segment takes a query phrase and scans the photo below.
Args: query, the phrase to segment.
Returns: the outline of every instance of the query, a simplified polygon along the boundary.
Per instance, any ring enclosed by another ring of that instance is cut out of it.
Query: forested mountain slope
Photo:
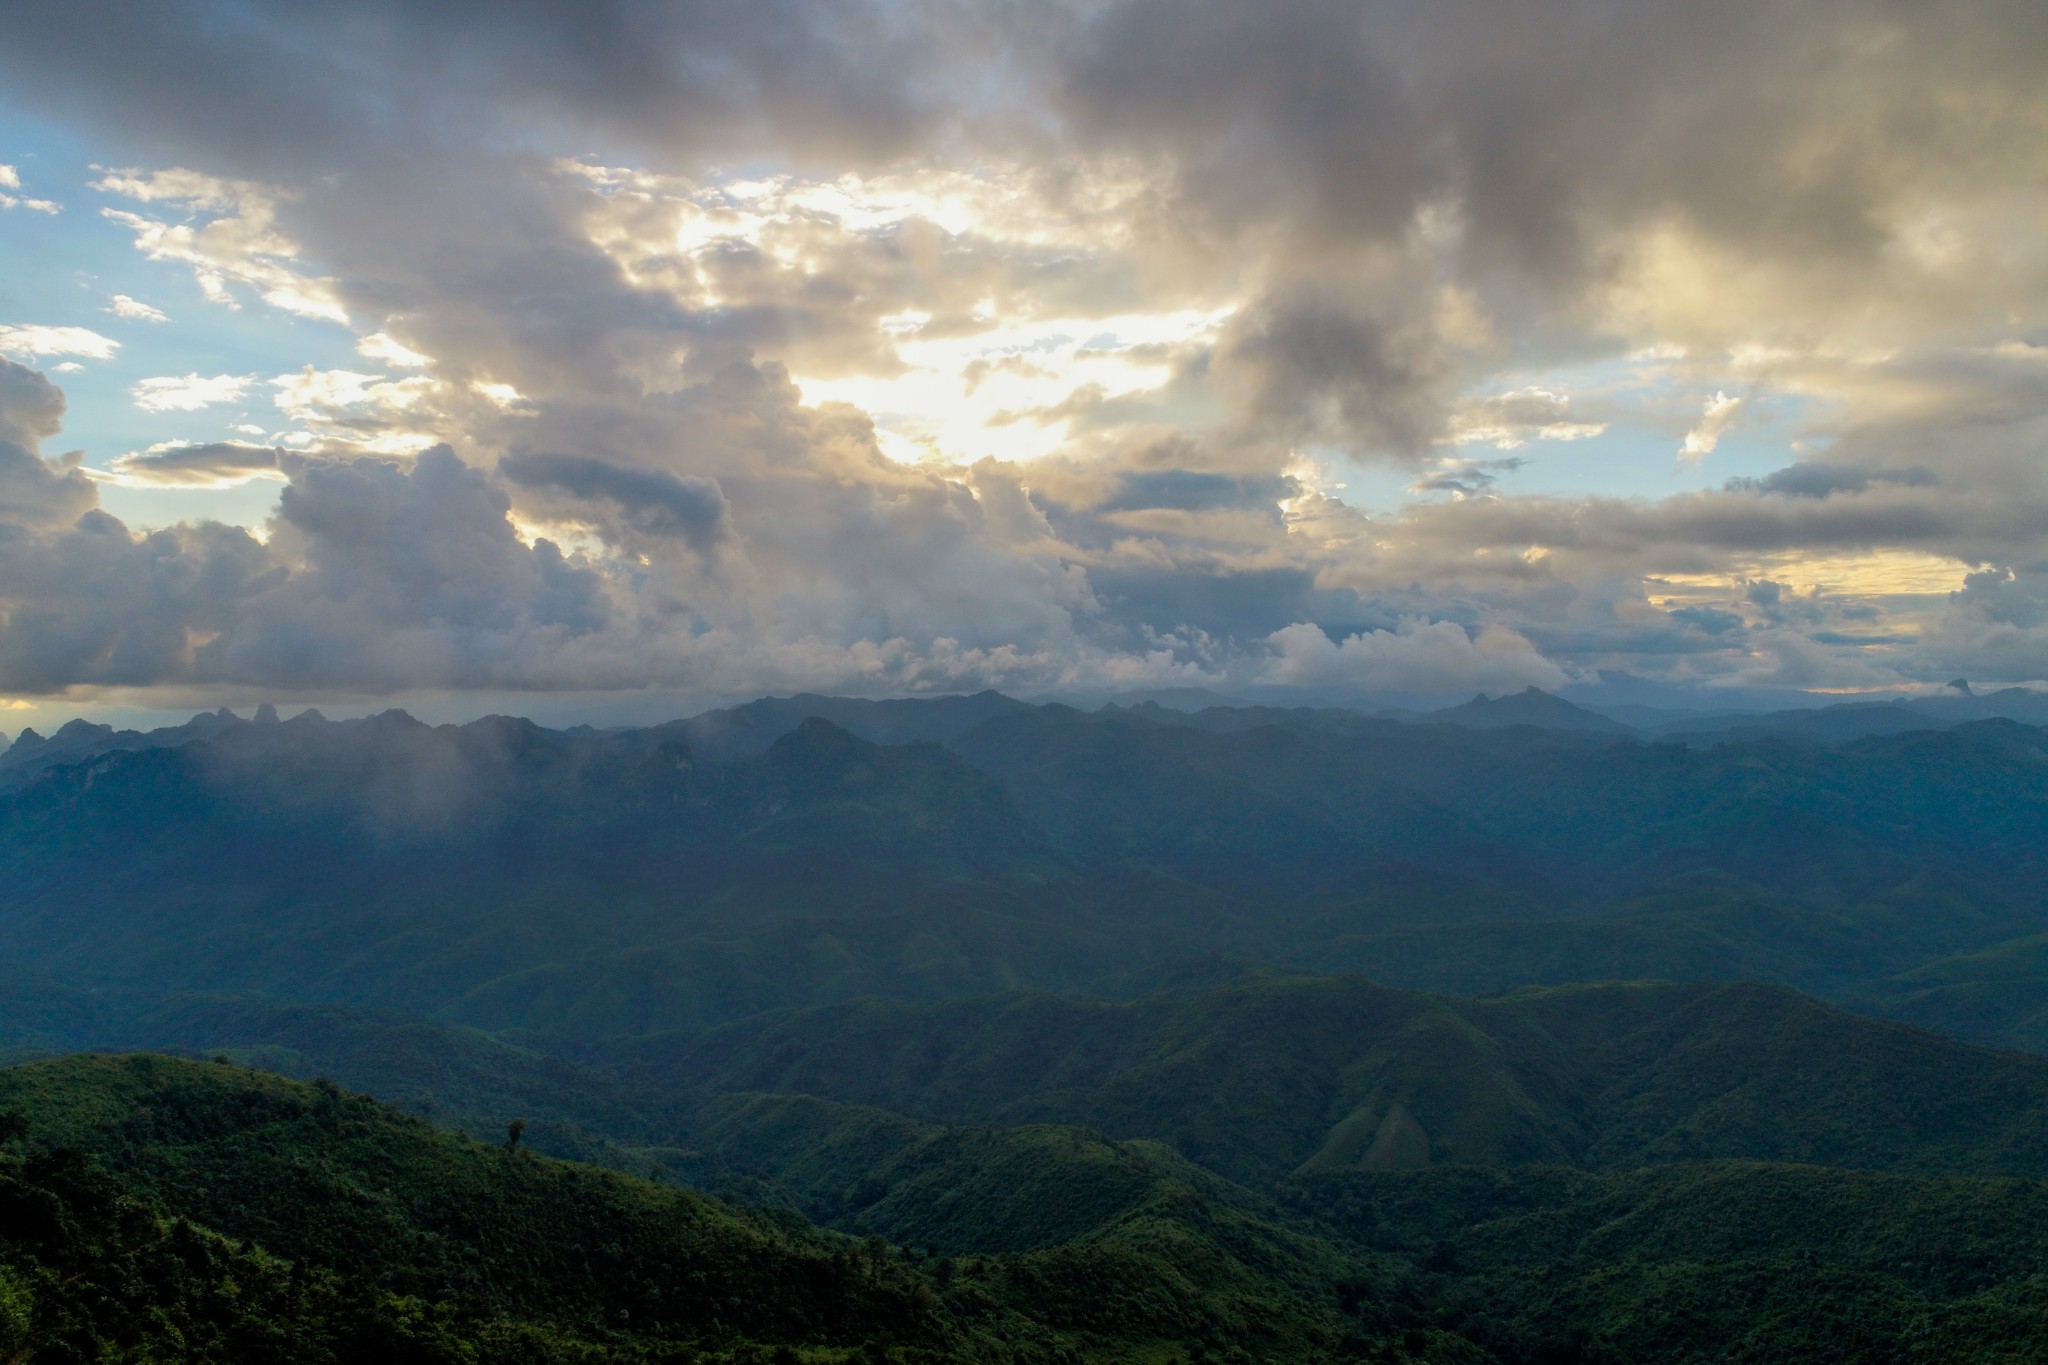
[[[0,1326],[37,1358],[807,1361],[1594,1361],[2026,1360],[2047,1331],[2048,1059],[1958,1040],[2038,1042],[2048,899],[2048,733],[1998,718],[1819,742],[1775,732],[1724,744],[1644,742],[1527,696],[1417,723],[1331,710],[1030,707],[991,695],[925,704],[774,700],[648,730],[549,730],[509,718],[430,728],[396,712],[358,722],[209,719],[143,739],[68,730],[0,776],[0,1061],[151,1049],[228,1062],[81,1056],[0,1072],[0,1112],[17,1111],[0,1196],[42,1220],[0,1226]]]
[[[2048,1175],[2048,1060],[1984,1049],[1830,1009],[1783,989],[1755,986],[1582,986],[1468,1002],[1402,992],[1347,978],[1290,978],[1115,1003],[1026,994],[920,1006],[871,1001],[748,1020],[707,1034],[635,1040],[592,1051],[657,1088],[708,1095],[758,1091],[813,1095],[955,1124],[1074,1123],[1169,1144],[1193,1160],[1241,1180],[1268,1181],[1292,1171],[1533,1162],[1603,1167],[1709,1157],[1799,1161],[1859,1168]]]
[[[172,1360],[905,1361],[1251,1360],[1684,1361],[1896,1361],[1902,1342],[1930,1360],[2023,1360],[2048,1323],[2039,1259],[2048,1244],[2048,1187],[2031,1180],[1861,1174],[1800,1165],[1686,1162],[1604,1175],[1536,1167],[1305,1174],[1256,1196],[1156,1148],[1060,1127],[948,1129],[810,1100],[735,1097],[706,1111],[705,1138],[740,1153],[801,1207],[868,1235],[860,1242],[811,1229],[796,1213],[740,1208],[688,1192],[456,1137],[334,1086],[290,1083],[219,1063],[112,1056],[0,1070],[0,1112],[9,1113],[0,1180],[0,1330],[9,1349],[41,1361],[105,1354]]]
[[[1117,994],[1148,973],[1215,955],[1356,971],[1395,984],[1468,993],[1590,978],[1771,979],[1858,1001],[1898,993],[1890,978],[2048,931],[2048,735],[2002,720],[1824,746],[1771,740],[1699,750],[1576,731],[1401,724],[1311,711],[1249,713],[1239,728],[970,700],[976,707],[944,712],[949,741],[878,747],[818,717],[800,721],[760,751],[715,761],[695,755],[677,729],[563,733],[508,719],[430,728],[395,713],[356,723],[233,724],[178,746],[114,751],[40,771],[0,800],[0,945],[17,961],[93,987],[231,991],[390,1008],[466,1023],[609,1038],[866,995],[933,1000],[1020,986]]]

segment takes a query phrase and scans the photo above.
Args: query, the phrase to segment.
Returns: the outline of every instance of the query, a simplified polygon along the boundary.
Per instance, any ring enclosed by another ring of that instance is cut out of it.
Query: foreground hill
[[[451,1302],[480,1317],[532,1324],[575,1340],[604,1341],[622,1324],[653,1339],[838,1340],[852,1344],[876,1336],[942,1346],[960,1334],[936,1316],[914,1278],[892,1264],[864,1264],[851,1246],[739,1213],[693,1193],[477,1144],[329,1086],[309,1086],[219,1065],[137,1056],[39,1064],[0,1073],[0,1107],[25,1117],[31,1140],[93,1152],[132,1191],[172,1213],[290,1262],[316,1265],[345,1276],[370,1274],[383,1292],[428,1304]]]
[[[83,1057],[0,1071],[0,1112],[12,1112],[0,1178],[0,1344],[16,1359],[766,1362],[1381,1361],[1553,1362],[2024,1360],[2048,1339],[2048,1187],[2036,1180],[1870,1174],[1788,1164],[1708,1162],[1593,1173],[1538,1166],[1302,1174],[1260,1197],[1158,1148],[1058,1126],[959,1129],[801,1098],[731,1096],[705,1113],[703,1160],[740,1158],[806,1210],[868,1235],[862,1242],[813,1229],[792,1211],[748,1210],[688,1192],[441,1133],[363,1097],[212,1063],[153,1057]]]
[[[1123,1358],[1157,1340],[1197,1336],[1242,1340],[1268,1358],[1326,1357],[1343,1340],[1372,1345],[1324,1300],[1351,1260],[1334,1245],[1247,1223],[1247,1231],[1280,1247],[1256,1265],[1187,1245],[1188,1214],[1170,1208],[1142,1227],[1105,1210],[1095,1222],[1120,1221],[1115,1233],[1031,1247],[1018,1257],[964,1267],[814,1230],[793,1215],[739,1210],[693,1192],[463,1139],[330,1085],[299,1084],[221,1064],[134,1056],[76,1058],[0,1071],[0,1109],[20,1115],[31,1143],[82,1149],[104,1164],[125,1194],[228,1239],[226,1249],[288,1270],[287,1290],[315,1266],[374,1323],[413,1321],[418,1358],[454,1358],[475,1335],[510,1342],[503,1359],[688,1359],[704,1348],[751,1360],[748,1343],[784,1344],[778,1359],[900,1356],[912,1360],[1063,1360],[1082,1348]],[[47,1256],[20,1276],[28,1296],[58,1296]],[[182,1234],[142,1218],[130,1237],[146,1251]],[[34,1237],[7,1246],[17,1263],[39,1260]],[[19,1175],[32,1182],[52,1158],[32,1158]],[[278,1303],[250,1312],[298,1312],[283,1289]]]
[[[2039,1271],[2048,1250],[2048,1187],[2039,1181],[1888,1175],[1782,1164],[1710,1162],[1597,1174],[1528,1168],[1511,1172],[1467,1168],[1394,1174],[1321,1176],[1303,1180],[1293,1197],[1356,1245],[1375,1248],[1413,1267],[1401,1291],[1437,1306],[1438,1319],[1498,1361],[1648,1365],[1700,1362],[2021,1362],[2048,1355],[2048,1284]]]

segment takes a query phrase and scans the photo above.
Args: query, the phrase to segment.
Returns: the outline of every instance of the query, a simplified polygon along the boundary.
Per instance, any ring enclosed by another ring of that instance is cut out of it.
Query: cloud
[[[1234,318],[1216,358],[1217,371],[1262,435],[1334,441],[1369,456],[1416,457],[1439,436],[1453,361],[1443,338],[1429,324],[1425,300],[1352,297],[1326,287],[1266,298]]]
[[[19,325],[0,324],[0,351],[22,356],[71,355],[104,360],[113,358],[121,344],[83,327],[23,324]]]
[[[1096,511],[1109,512],[1154,509],[1201,511],[1247,508],[1267,511],[1301,491],[1297,481],[1287,476],[1242,476],[1188,469],[1138,470],[1122,474],[1112,495],[1097,505]]]
[[[204,377],[195,373],[182,376],[161,376],[142,379],[129,388],[135,406],[149,412],[194,411],[213,405],[239,401],[254,381],[252,376],[220,375]]]
[[[59,431],[66,404],[62,392],[35,370],[0,358],[0,537],[11,526],[25,531],[70,521],[91,507],[96,498],[90,483],[72,462],[49,462],[39,457],[40,442]],[[4,598],[7,589],[0,587],[0,598]]]
[[[511,481],[524,487],[560,493],[580,502],[606,504],[607,517],[644,536],[681,538],[700,551],[709,551],[730,532],[729,504],[715,479],[681,476],[666,470],[626,469],[595,458],[560,454],[531,454],[506,456],[498,466]],[[625,539],[613,528],[610,539]]]
[[[2048,676],[2048,566],[2038,562],[2017,567],[2000,565],[1967,575],[1960,589],[1951,596],[1947,610],[1935,616],[1920,644],[1930,674],[1946,669],[1982,681],[2008,683],[2034,681]]]
[[[1936,476],[1924,468],[1898,470],[1857,468],[1808,459],[1792,464],[1759,479],[1744,478],[1730,479],[1725,486],[1731,491],[1751,492],[1792,497],[1824,498],[1837,493],[1859,493],[1877,484],[1899,484],[1917,487],[1931,487],[1938,483]]]
[[[276,19],[241,0],[215,0],[217,23],[136,9],[115,32],[64,6],[0,11],[0,78],[25,106],[155,166],[104,172],[109,214],[151,261],[190,271],[214,300],[350,328],[366,371],[310,367],[296,350],[264,369],[287,430],[238,443],[160,445],[112,461],[113,477],[188,486],[283,479],[269,542],[195,525],[143,537],[89,512],[86,476],[60,461],[15,462],[25,546],[97,584],[98,600],[15,559],[16,675],[53,687],[123,677],[347,686],[1051,687],[1136,679],[1253,680],[1319,666],[1370,677],[1428,649],[1503,688],[1605,666],[1695,681],[1762,676],[1864,685],[2026,666],[2048,503],[2037,456],[2048,433],[2048,264],[2040,245],[2044,37],[2017,5],[1911,10],[1874,3],[1718,12],[1651,0],[1619,22],[1602,6],[1133,0],[970,8],[924,2],[652,7],[592,0],[573,25],[539,6],[516,21],[382,0]],[[1654,441],[1704,460],[1735,424],[1799,456],[1780,471],[1706,490],[1632,469],[1628,453]],[[119,616],[182,578],[224,585],[159,621]]]
[[[124,319],[156,323],[169,322],[168,316],[156,308],[124,294],[116,294],[111,296],[107,311]]]
[[[297,373],[280,375],[269,381],[278,410],[303,429],[302,444],[321,443],[354,447],[376,455],[412,454],[438,442],[433,427],[455,391],[443,381],[423,374],[398,379],[346,370],[318,370],[309,365]]]
[[[430,366],[433,362],[431,358],[415,351],[384,332],[380,331],[365,335],[357,344],[357,352],[367,358],[403,367],[414,368]]]
[[[1451,417],[1448,439],[1456,443],[1487,443],[1504,450],[1519,448],[1531,440],[1576,441],[1605,434],[1610,423],[1577,421],[1570,411],[1570,397],[1534,387],[1470,399],[1459,404]]]
[[[25,198],[4,192],[10,190],[20,190],[22,183],[18,170],[14,165],[0,164],[0,210],[11,210],[18,207],[53,215],[61,212],[61,205],[47,199]]]
[[[1718,391],[1704,402],[1700,418],[1686,434],[1679,453],[1681,459],[1697,461],[1714,452],[1724,434],[1734,423],[1747,400]]]
[[[106,172],[93,187],[143,203],[165,203],[194,215],[215,214],[204,222],[170,222],[120,209],[104,208],[101,216],[132,231],[136,246],[148,259],[190,265],[203,292],[211,300],[232,308],[240,306],[233,287],[247,287],[273,307],[301,316],[346,324],[349,320],[330,279],[309,275],[296,268],[301,246],[281,230],[276,219],[290,194],[255,182],[204,175],[181,167],[147,172],[131,169]]]
[[[1429,472],[1410,486],[1413,492],[1447,492],[1457,499],[1488,495],[1503,474],[1511,473],[1523,467],[1526,461],[1517,456],[1486,460],[1440,458]]]
[[[66,404],[62,391],[41,374],[26,366],[0,359],[0,438],[25,447],[31,447],[59,431]]]
[[[298,462],[282,496],[270,548],[291,570],[239,605],[235,621],[194,655],[192,670],[202,675],[262,680],[281,686],[516,686],[568,681],[562,647],[604,625],[607,608],[597,575],[569,563],[551,542],[521,543],[508,520],[505,496],[442,446],[406,466],[375,460]]]
[[[1349,688],[1367,692],[1437,693],[1478,690],[1493,691],[1559,686],[1569,676],[1520,634],[1494,624],[1481,627],[1475,634],[1454,623],[1405,618],[1393,630],[1368,630],[1336,641],[1314,624],[1296,623],[1273,633],[1266,641],[1275,655],[1263,675],[1266,682],[1289,686]]]
[[[111,463],[112,481],[133,486],[200,488],[234,487],[259,478],[282,478],[279,449],[233,441],[202,443],[169,443],[118,456]]]

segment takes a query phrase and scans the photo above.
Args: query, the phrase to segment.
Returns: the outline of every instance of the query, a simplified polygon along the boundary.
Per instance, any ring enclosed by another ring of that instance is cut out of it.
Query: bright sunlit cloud
[[[106,311],[126,320],[160,323],[169,321],[168,316],[159,309],[124,294],[111,295]]]
[[[254,376],[218,375],[208,377],[195,374],[145,378],[132,386],[130,392],[136,407],[151,412],[193,411],[217,404],[238,402],[254,381]]]
[[[48,356],[77,356],[101,360],[111,360],[122,344],[84,327],[26,324],[0,324],[0,352],[26,358],[38,358]]]

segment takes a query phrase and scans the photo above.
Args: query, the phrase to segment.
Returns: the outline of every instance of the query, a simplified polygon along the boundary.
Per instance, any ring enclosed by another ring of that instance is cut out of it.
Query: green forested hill
[[[600,1340],[620,1325],[659,1337],[734,1334],[750,1339],[801,1341],[830,1331],[855,1342],[877,1334],[940,1346],[948,1335],[909,1276],[862,1263],[852,1247],[735,1212],[699,1195],[463,1139],[334,1087],[306,1085],[226,1066],[135,1056],[67,1060],[0,1071],[0,1108],[26,1117],[31,1141],[89,1151],[131,1190],[177,1215],[282,1258],[353,1274],[371,1273],[380,1288],[429,1303],[458,1302],[490,1316],[536,1322]]]
[[[1301,1174],[1262,1196],[1220,1180],[1163,1149],[1062,1127],[947,1128],[801,1098],[731,1097],[705,1114],[703,1159],[740,1159],[807,1210],[868,1235],[862,1241],[813,1230],[795,1212],[749,1211],[681,1190],[456,1137],[334,1087],[293,1083],[219,1063],[133,1056],[80,1058],[0,1071],[0,1112],[11,1112],[0,1189],[0,1340],[18,1359],[520,1361],[1338,1361],[1857,1362],[2034,1360],[2048,1339],[2048,1186],[2037,1180],[1857,1173],[1802,1165],[1720,1161],[1593,1173],[1540,1166]]]
[[[1604,1166],[1711,1156],[1819,1162],[1864,1168],[2048,1175],[2048,1060],[1970,1047],[1918,1030],[1862,1019],[1773,987],[1630,985],[1559,988],[1468,1002],[1394,991],[1350,978],[1295,977],[1114,1003],[1022,994],[927,1006],[868,1001],[752,1020],[707,1034],[621,1044],[612,1051],[633,1076],[682,1091],[803,1093],[955,1123],[1067,1122],[1167,1142],[1188,1157],[1237,1179],[1265,1180],[1292,1170],[1453,1162],[1542,1162]]]
[[[960,1262],[816,1231],[795,1215],[737,1209],[685,1190],[461,1138],[331,1085],[295,1083],[228,1065],[141,1056],[75,1058],[0,1071],[0,1111],[20,1115],[33,1148],[86,1151],[137,1204],[123,1226],[146,1253],[178,1234],[161,1220],[190,1220],[228,1252],[279,1267],[278,1301],[244,1305],[244,1319],[301,1312],[292,1296],[311,1267],[379,1331],[401,1322],[425,1341],[420,1358],[459,1358],[464,1341],[481,1333],[535,1344],[532,1358],[693,1359],[700,1349],[756,1360],[749,1342],[788,1348],[774,1358],[1065,1360],[1080,1352],[1142,1358],[1170,1340],[1213,1340],[1275,1360],[1394,1349],[1386,1323],[1338,1310],[1332,1283],[1360,1274],[1363,1260],[1337,1245],[1239,1214],[1228,1201],[1186,1185],[1155,1191],[994,1255]],[[11,1287],[20,1290],[24,1338],[53,1332],[66,1269],[31,1231],[0,1231]],[[22,1202],[36,1203],[35,1178],[53,1158],[34,1157],[14,1173]],[[1047,1188],[1032,1174],[1015,1170],[1023,1195]]]
[[[2048,1185],[2035,1181],[1851,1173],[1809,1166],[1714,1162],[1610,1173],[1459,1168],[1425,1172],[1317,1176],[1300,1181],[1291,1196],[1354,1245],[1373,1247],[1412,1266],[1405,1291],[1440,1306],[1441,1319],[1500,1360],[1601,1362],[1782,1361],[1868,1362],[2037,1361],[2048,1352]]]
[[[732,1094],[806,1094],[943,1124],[1070,1124],[1165,1143],[1209,1170],[1254,1183],[1296,1171],[1454,1163],[1545,1162],[1595,1168],[1701,1158],[1781,1159],[1877,1170],[2048,1174],[2048,1060],[1965,1045],[1916,1028],[1869,1020],[1775,987],[1621,984],[1550,988],[1473,1001],[1392,990],[1349,977],[1272,976],[1209,989],[1168,991],[1122,1002],[1019,993],[935,1005],[872,1000],[765,1016],[714,1030],[587,1044],[529,1036],[523,1042],[389,1015],[197,997],[142,998],[129,1008],[96,996],[97,1018],[40,1034],[42,1047],[179,1047],[232,1056],[308,1078],[329,1074],[443,1122],[486,1134],[521,1116],[541,1149],[640,1170],[695,1141],[707,1107]]]

